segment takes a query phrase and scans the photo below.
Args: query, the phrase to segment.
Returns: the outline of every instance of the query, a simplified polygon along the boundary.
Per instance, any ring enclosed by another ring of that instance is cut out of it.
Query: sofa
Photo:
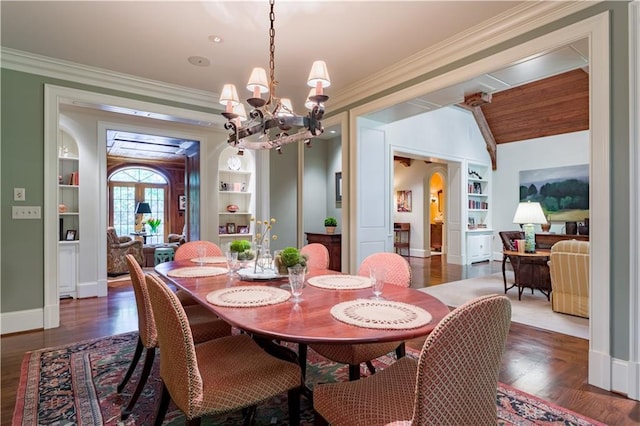
[[[143,249],[143,242],[135,240],[128,236],[118,236],[114,227],[107,227],[107,274],[110,276],[125,274],[129,274],[129,270],[125,258],[126,254],[132,254],[140,265],[143,265],[144,260]]]
[[[586,241],[570,240],[563,240],[552,245],[549,263],[552,291],[551,303],[553,311],[582,317],[589,318],[589,277],[590,243]]]

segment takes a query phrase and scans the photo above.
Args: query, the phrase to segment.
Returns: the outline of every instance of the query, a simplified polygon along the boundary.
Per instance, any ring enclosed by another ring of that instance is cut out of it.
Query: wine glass
[[[300,265],[296,265],[288,268],[289,276],[289,281],[293,298],[293,303],[299,303],[302,299],[301,300],[302,290],[304,285],[305,279],[305,268]]]
[[[379,300],[384,298],[381,297],[383,290],[384,284],[386,277],[386,268],[383,266],[375,266],[370,268],[370,277],[372,289],[374,296],[373,298]]]
[[[204,265],[205,261],[205,257],[207,253],[207,250],[205,246],[198,246],[196,252],[197,250],[197,254],[198,260],[197,258],[198,264],[200,266]]]
[[[238,253],[236,252],[227,251],[225,252],[227,264],[229,271],[229,276],[233,276],[239,269],[240,265],[238,261]]]

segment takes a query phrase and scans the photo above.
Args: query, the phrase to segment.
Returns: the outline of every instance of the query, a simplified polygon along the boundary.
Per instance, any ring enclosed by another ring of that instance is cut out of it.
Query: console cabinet
[[[341,234],[332,234],[312,233],[306,232],[306,236],[308,244],[315,243],[319,243],[323,245],[328,249],[330,260],[329,269],[341,272]]]

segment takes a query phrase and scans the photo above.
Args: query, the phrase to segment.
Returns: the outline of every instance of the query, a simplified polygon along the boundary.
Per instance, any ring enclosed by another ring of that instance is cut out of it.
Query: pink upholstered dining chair
[[[339,345],[319,344],[309,345],[313,350],[332,361],[349,365],[349,380],[357,380],[360,376],[360,364],[364,362],[372,374],[376,372],[371,360],[387,354],[395,350],[397,358],[404,357],[405,351],[404,342],[386,342],[384,343],[358,344]],[[369,277],[370,267],[384,265],[386,269],[386,283],[409,288],[411,281],[411,268],[406,259],[395,253],[384,252],[370,255],[363,260],[359,268],[358,275]]]
[[[118,393],[122,392],[139,362],[143,348],[147,350],[141,375],[135,390],[127,406],[123,411],[121,417],[124,421],[130,414],[145,385],[152,367],[156,349],[158,345],[156,325],[153,316],[144,272],[138,263],[135,257],[129,254],[125,257],[129,270],[135,297],[138,316],[138,326],[139,336],[136,348],[128,370],[117,388]],[[231,335],[231,327],[205,308],[199,305],[191,305],[184,308],[194,340],[198,343],[217,338]]]
[[[206,256],[222,256],[224,255],[222,250],[219,246],[212,242],[201,240],[197,241],[192,241],[182,244],[177,248],[174,256],[174,260],[187,260],[192,259],[198,257],[198,247],[206,247]]]
[[[500,295],[489,295],[472,300],[454,310],[441,321],[425,341],[418,360],[408,357],[403,358],[376,374],[354,382],[344,382],[317,385],[314,389],[313,403],[316,414],[316,425],[329,423],[333,426],[364,424],[369,426],[394,424],[399,425],[495,425],[497,421],[496,396],[499,370],[511,321],[511,306],[507,297]]]
[[[267,353],[247,334],[235,335],[209,341],[196,346],[190,328],[186,326],[187,320],[184,309],[175,295],[164,282],[149,274],[146,278],[160,345],[162,352],[160,359],[160,374],[162,382],[162,392],[155,425],[161,425],[171,399],[184,414],[189,425],[199,425],[202,415],[222,413],[248,408],[245,420],[252,419],[257,404],[284,392],[288,392],[289,424],[300,425],[300,392],[302,383],[300,367],[295,363],[279,359]]]
[[[327,248],[323,245],[319,243],[312,243],[304,246],[300,249],[300,254],[307,256],[307,268],[310,270],[316,269],[320,269],[325,270],[329,268],[330,261],[329,252]]]

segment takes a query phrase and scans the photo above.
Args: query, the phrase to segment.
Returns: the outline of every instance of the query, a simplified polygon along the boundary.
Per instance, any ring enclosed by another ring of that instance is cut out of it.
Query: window
[[[147,237],[147,243],[157,243],[165,240],[165,229],[169,229],[167,225],[166,202],[166,195],[169,188],[169,182],[162,174],[150,168],[134,167],[128,167],[117,170],[108,178],[109,196],[109,223],[114,226],[118,235],[124,236],[140,230],[142,225],[141,221],[153,217],[161,220],[156,236]],[[136,205],[140,202],[146,202],[150,204],[152,213],[136,217],[135,212]]]

